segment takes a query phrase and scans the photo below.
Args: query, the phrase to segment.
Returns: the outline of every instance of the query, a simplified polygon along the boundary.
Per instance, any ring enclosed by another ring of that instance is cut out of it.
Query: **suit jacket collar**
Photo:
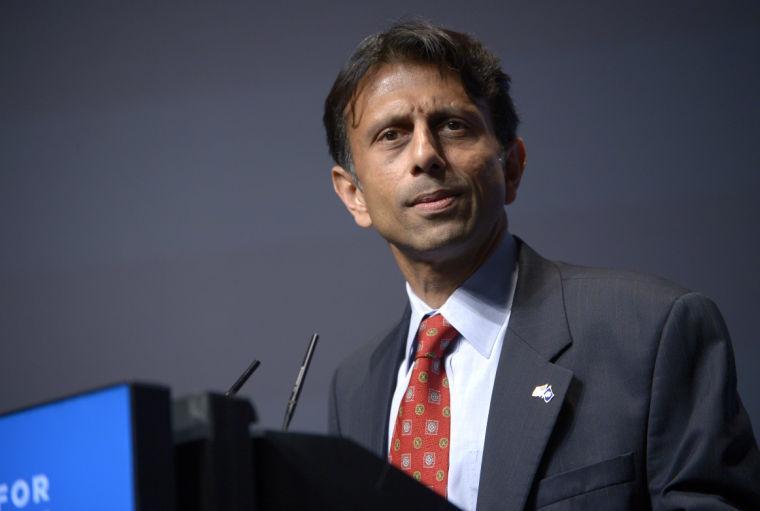
[[[555,263],[545,259],[519,238],[515,237],[518,249],[518,279],[512,306],[512,315],[507,328],[546,360],[552,360],[572,343],[571,335],[566,317],[562,283],[560,271]]]

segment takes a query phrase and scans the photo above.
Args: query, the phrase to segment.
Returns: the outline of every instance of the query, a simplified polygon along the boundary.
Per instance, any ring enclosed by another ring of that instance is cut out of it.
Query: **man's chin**
[[[457,260],[469,257],[478,257],[477,254],[484,251],[488,252],[498,238],[505,223],[497,221],[488,229],[482,228],[460,221],[441,222],[434,225],[427,224],[413,231],[415,235],[404,243],[394,243],[388,240],[391,245],[408,259],[422,262],[437,263],[453,262]]]
[[[470,237],[464,232],[448,231],[440,233],[432,233],[428,231],[424,236],[416,237],[411,243],[405,244],[398,244],[390,243],[390,245],[410,259],[419,261],[432,262],[440,262],[460,256],[464,251],[466,253],[467,241]]]

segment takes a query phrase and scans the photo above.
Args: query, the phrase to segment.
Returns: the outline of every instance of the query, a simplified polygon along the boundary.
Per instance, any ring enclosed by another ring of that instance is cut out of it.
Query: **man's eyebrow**
[[[454,117],[464,117],[470,120],[473,116],[477,116],[479,120],[482,116],[482,112],[474,105],[463,104],[463,105],[452,106],[448,105],[437,108],[430,114],[430,117],[433,122],[439,122],[447,118]]]
[[[374,137],[374,135],[384,127],[392,126],[396,126],[409,123],[410,117],[409,113],[394,113],[385,115],[378,118],[367,126],[367,133],[369,137]]]

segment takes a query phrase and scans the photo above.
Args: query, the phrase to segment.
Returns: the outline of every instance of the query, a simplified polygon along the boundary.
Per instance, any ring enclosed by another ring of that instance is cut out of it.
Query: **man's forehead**
[[[440,109],[465,108],[477,108],[470,99],[458,74],[453,71],[443,69],[433,64],[403,63],[392,63],[382,65],[368,73],[362,80],[351,102],[347,114],[350,126],[355,129],[367,118],[388,115],[396,116]]]
[[[395,89],[424,81],[433,84],[447,84],[451,80],[461,87],[461,81],[458,74],[453,71],[431,64],[408,62],[395,62],[381,65],[367,74],[368,83],[363,92],[370,94],[381,94],[390,92]]]

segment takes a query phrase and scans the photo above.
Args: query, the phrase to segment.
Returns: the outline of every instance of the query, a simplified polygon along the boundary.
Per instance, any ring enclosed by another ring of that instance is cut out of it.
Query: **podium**
[[[257,417],[249,400],[208,393],[171,401],[168,388],[134,383],[102,388],[0,415],[0,511],[110,510],[117,511],[217,511],[318,510],[457,509],[445,500],[353,442],[328,436],[250,430]]]

